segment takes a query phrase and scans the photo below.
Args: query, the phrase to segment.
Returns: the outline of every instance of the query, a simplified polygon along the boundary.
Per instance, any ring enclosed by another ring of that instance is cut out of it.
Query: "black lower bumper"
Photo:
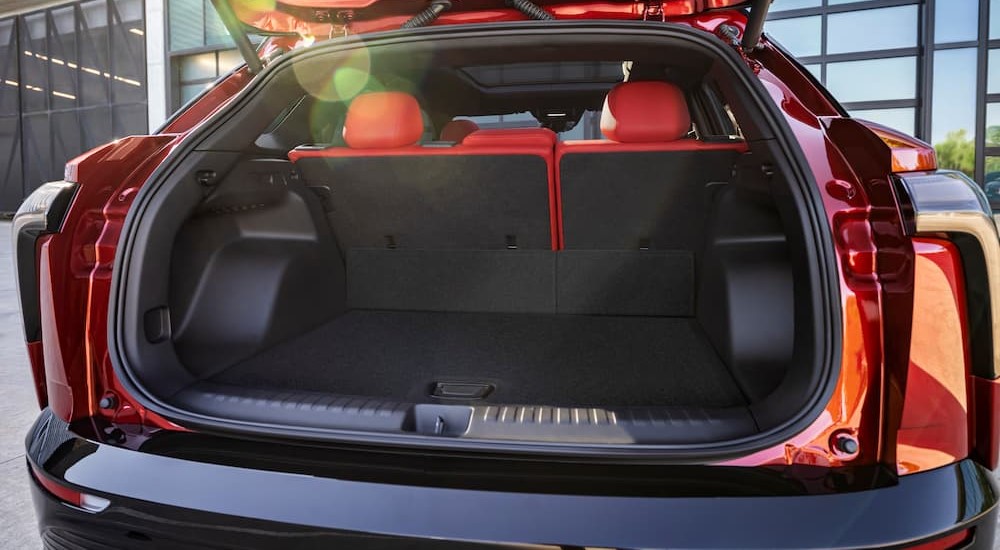
[[[35,481],[33,495],[44,542],[51,548],[315,548],[346,547],[381,548],[467,548],[533,544],[573,547],[651,548],[656,547],[824,548],[906,546],[967,529],[972,530],[971,547],[993,548],[998,495],[990,472],[968,459],[940,469],[901,478],[876,489],[808,495],[675,496],[651,489],[627,494],[533,491],[513,481],[507,489],[487,489],[472,479],[465,486],[401,483],[399,476],[382,481],[355,476],[305,475],[300,466],[282,471],[272,460],[265,466],[230,455],[223,461],[203,461],[99,443],[79,435],[46,413],[28,436],[28,461],[49,480],[111,501],[106,510],[93,513],[64,504]]]

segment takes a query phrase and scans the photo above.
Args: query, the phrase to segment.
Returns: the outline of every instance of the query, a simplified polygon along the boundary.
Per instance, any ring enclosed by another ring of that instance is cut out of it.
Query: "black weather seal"
[[[537,5],[529,0],[506,0],[507,5],[515,8],[529,18],[535,20],[553,20],[556,18],[553,15],[547,12]]]
[[[259,74],[263,69],[263,65],[244,27],[236,16],[228,0],[212,0],[212,3],[227,30],[233,39],[238,50],[245,61],[249,71],[253,74]]]
[[[441,13],[451,8],[452,4],[450,0],[432,0],[429,6],[401,25],[400,29],[407,29],[423,27],[431,23],[439,17]]]
[[[743,49],[748,52],[755,50],[759,43],[760,38],[763,32],[763,28],[770,4],[772,0],[753,0],[749,12],[749,16],[744,33],[742,44]]]

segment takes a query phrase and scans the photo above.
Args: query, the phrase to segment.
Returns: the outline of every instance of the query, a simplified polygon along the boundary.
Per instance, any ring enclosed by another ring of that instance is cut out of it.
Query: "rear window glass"
[[[602,139],[599,126],[601,112],[594,110],[586,110],[574,121],[574,114],[569,112],[551,111],[544,114],[548,122],[546,126],[556,130],[559,141]],[[474,121],[483,129],[524,128],[536,128],[542,126],[539,120],[530,112],[521,112],[508,114],[494,115],[462,116],[458,117]],[[565,122],[560,122],[561,118],[565,118]]]
[[[470,66],[461,69],[466,75],[481,86],[490,87],[522,85],[539,85],[563,83],[590,83],[601,82],[614,83],[622,80],[623,70],[621,61],[606,62],[602,61],[588,62],[517,63],[513,64]]]

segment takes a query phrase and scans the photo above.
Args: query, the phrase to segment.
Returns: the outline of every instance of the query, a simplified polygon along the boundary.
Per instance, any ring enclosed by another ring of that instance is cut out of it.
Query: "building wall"
[[[208,0],[83,0],[0,19],[0,212],[14,210],[22,198],[42,182],[61,177],[63,163],[75,155],[113,138],[155,130],[169,115],[242,61]],[[913,134],[936,145],[941,166],[962,170],[982,183],[1000,179],[1000,0],[774,0],[765,31],[799,58],[854,116],[871,119]],[[586,114],[577,131],[596,132],[595,115]],[[483,124],[506,124],[508,120],[498,118]]]
[[[0,211],[14,211],[25,196],[45,181],[61,179],[65,162],[80,153],[119,137],[148,132],[144,0],[87,0],[65,4],[0,19],[0,176]]]
[[[962,170],[983,184],[992,177],[1000,178],[1000,0],[774,0],[765,31],[797,56],[827,87],[852,115],[880,122],[918,136],[936,146],[941,167]]]

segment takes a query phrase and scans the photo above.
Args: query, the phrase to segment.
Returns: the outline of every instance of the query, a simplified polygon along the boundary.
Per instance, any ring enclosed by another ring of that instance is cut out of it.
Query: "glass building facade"
[[[241,55],[233,48],[233,42],[209,0],[167,0],[167,43],[170,90],[169,97],[171,111],[176,110],[196,96],[218,78],[242,62]]]
[[[60,178],[64,161],[94,146],[120,136],[148,132],[147,113],[172,113],[241,61],[209,0],[77,0],[0,19],[0,212],[14,210],[24,195],[44,181]],[[774,0],[765,31],[789,50],[830,89],[852,115],[889,125],[933,143],[942,167],[963,170],[981,183],[1000,182],[1000,0]],[[585,113],[579,125],[563,137],[569,139],[599,137],[596,113]],[[480,118],[480,124],[490,127],[524,124],[517,114]],[[163,18],[149,23],[160,38],[149,43],[144,16],[151,4]],[[154,74],[146,75],[146,57],[155,64]]]
[[[62,178],[65,162],[85,151],[119,137],[147,133],[146,47],[143,0],[89,0],[71,3],[0,19],[0,212],[15,211],[23,198],[43,182]]]
[[[775,0],[764,31],[798,57],[828,88],[852,115],[891,126],[934,144],[941,167],[961,170],[982,183],[1000,178],[1000,0]]]

